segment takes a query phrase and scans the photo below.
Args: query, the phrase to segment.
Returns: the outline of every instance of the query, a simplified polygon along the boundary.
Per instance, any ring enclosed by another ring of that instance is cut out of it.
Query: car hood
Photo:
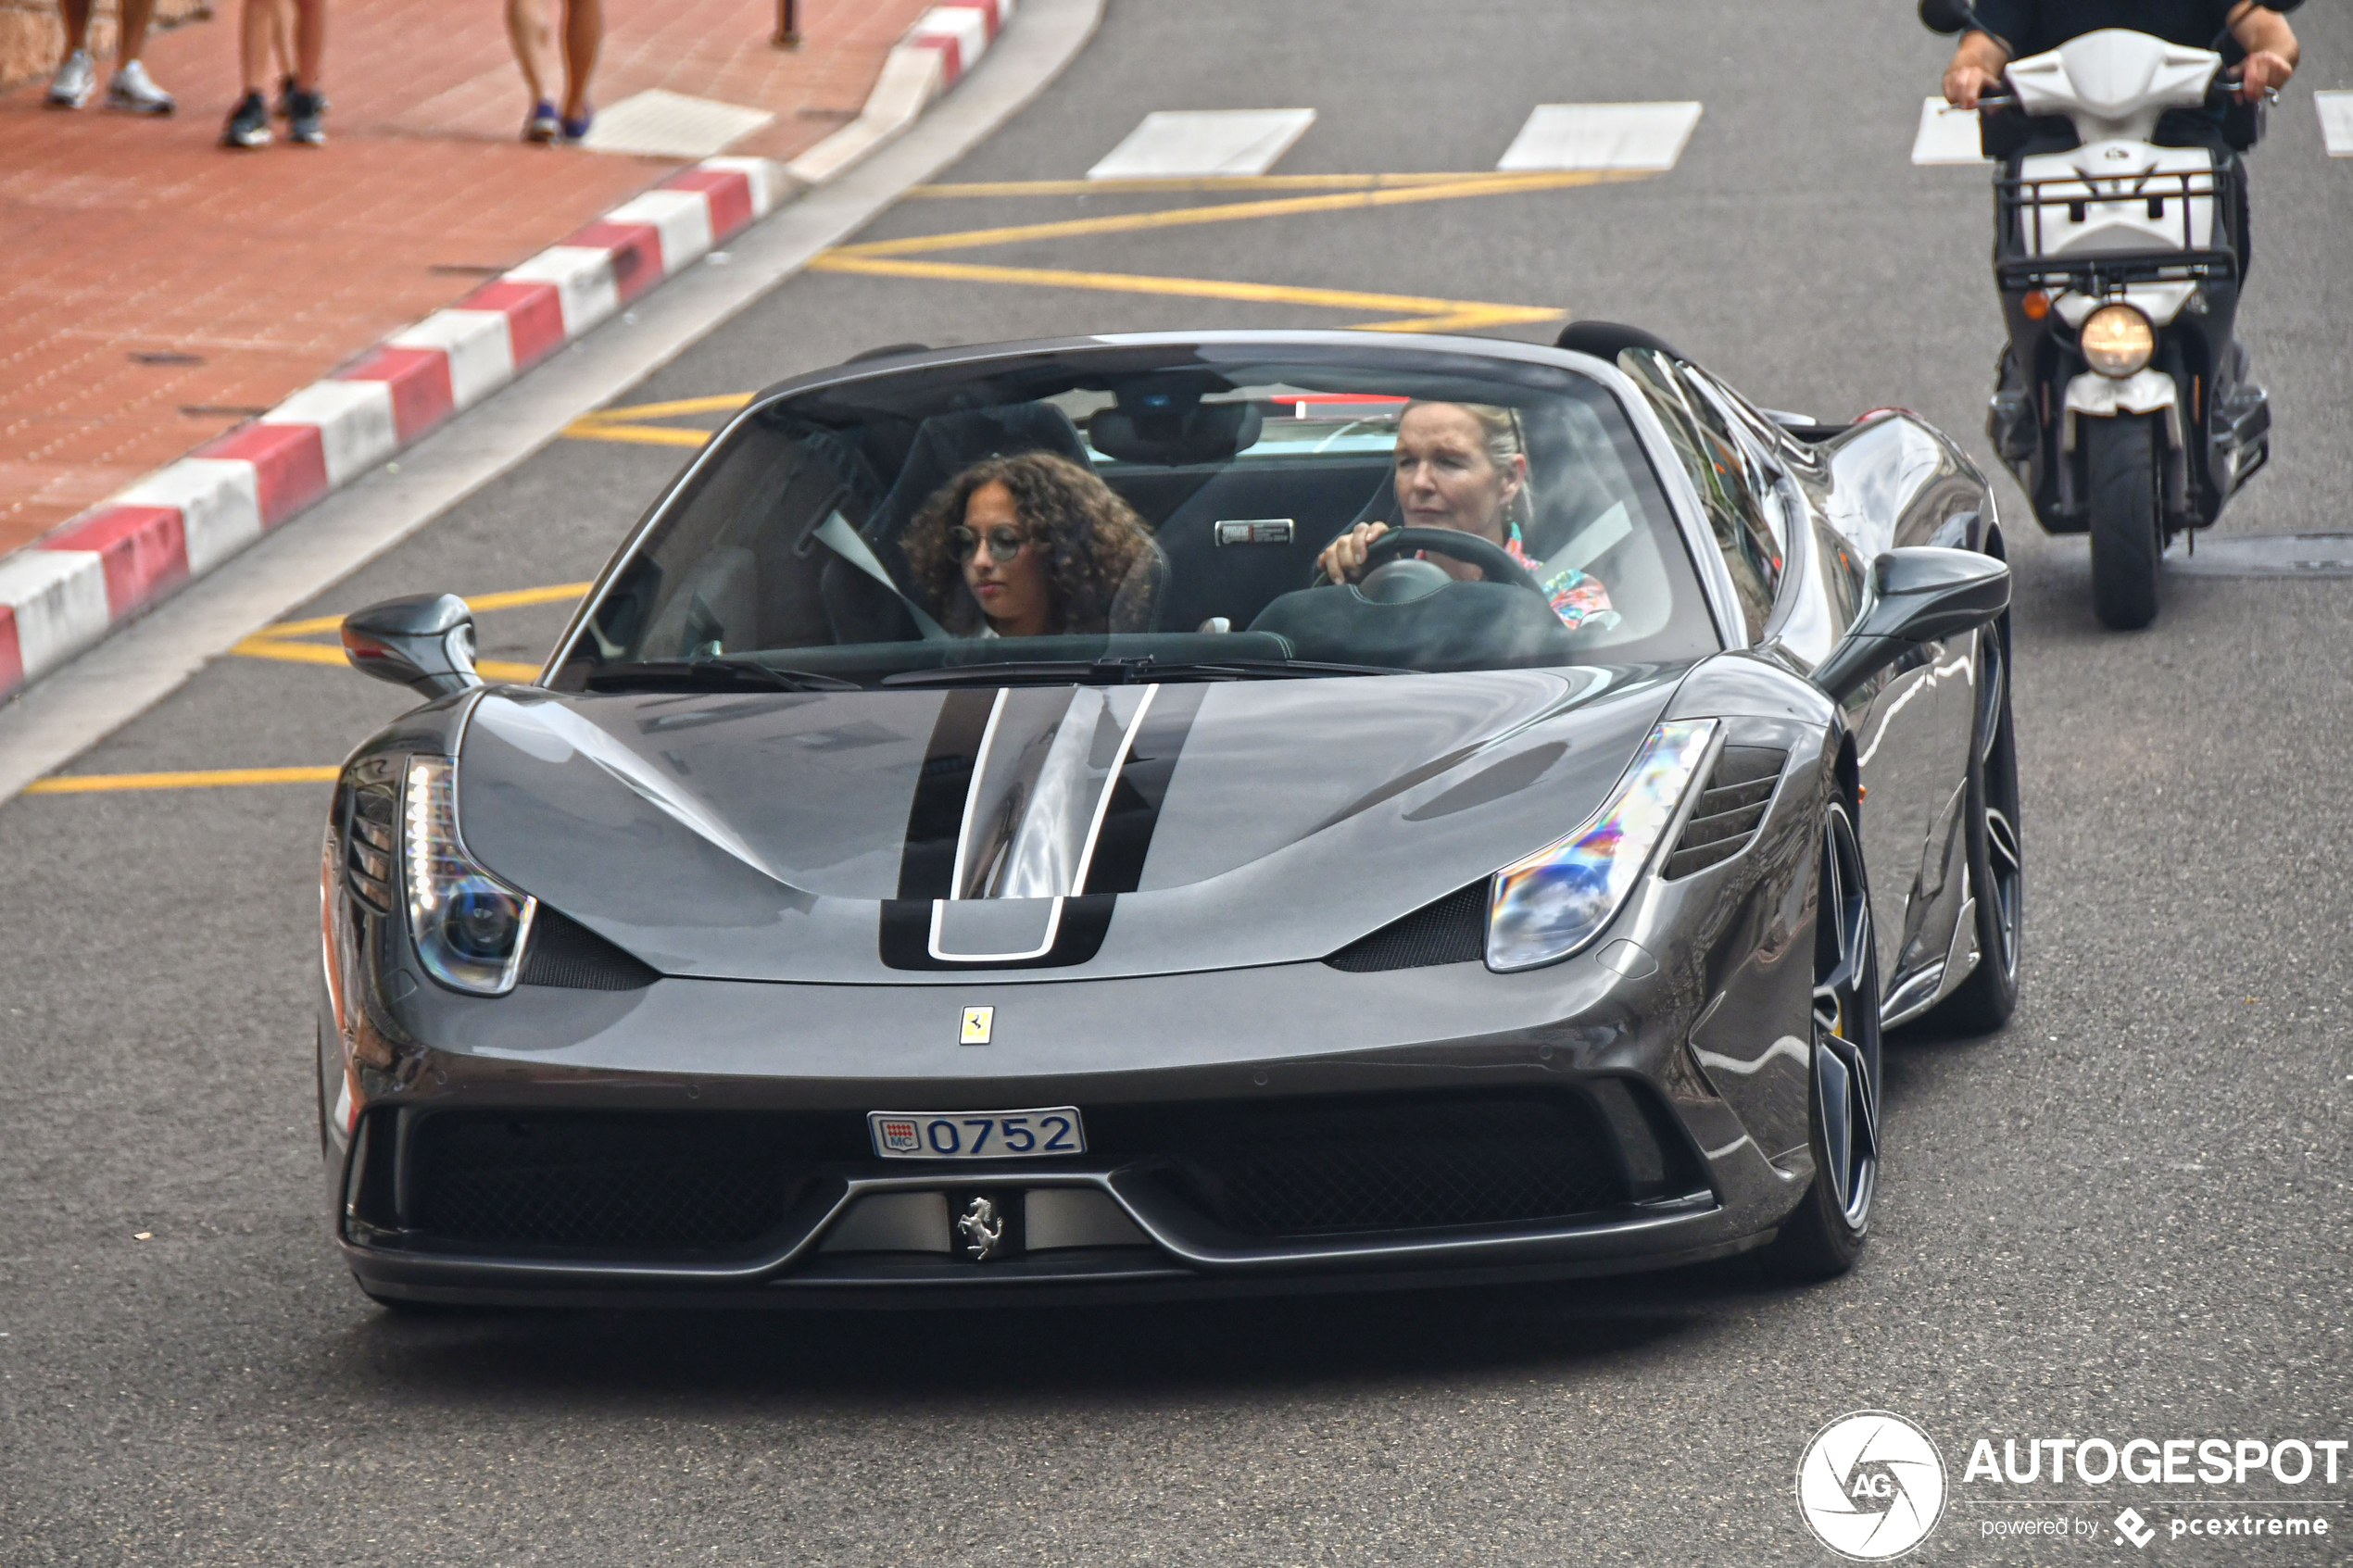
[[[775,694],[570,696],[511,688],[484,694],[466,724],[459,771],[460,831],[471,854],[497,875],[670,974],[741,980],[956,984],[971,967],[887,961],[886,912],[940,909],[930,939],[993,952],[991,928],[1019,946],[1066,894],[1086,890],[1100,931],[1078,960],[992,970],[992,983],[1160,973],[1317,959],[1567,833],[1600,803],[1667,701],[1672,671],[1583,668],[1168,685]]]

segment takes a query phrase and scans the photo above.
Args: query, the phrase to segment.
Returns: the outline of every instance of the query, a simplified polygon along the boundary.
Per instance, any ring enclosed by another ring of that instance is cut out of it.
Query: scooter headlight
[[[2081,347],[2090,367],[2101,375],[2117,379],[2131,377],[2148,364],[2156,347],[2155,332],[2146,316],[2131,305],[2112,304],[2098,308],[2086,318],[2080,332]]]
[[[406,896],[410,928],[420,958],[433,977],[455,989],[477,995],[500,996],[514,988],[535,911],[536,899],[506,887],[468,855],[459,833],[457,811],[457,763],[453,758],[418,756],[409,760],[402,804]]]
[[[1656,725],[1608,798],[1577,832],[1493,876],[1486,960],[1491,971],[1509,972],[1552,963],[1577,952],[1604,931],[1631,892],[1677,810],[1716,731],[1715,721],[1673,721]]]

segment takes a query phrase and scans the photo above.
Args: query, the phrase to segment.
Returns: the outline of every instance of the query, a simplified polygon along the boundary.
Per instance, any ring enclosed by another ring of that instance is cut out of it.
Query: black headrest
[[[864,533],[871,541],[895,541],[925,501],[975,463],[989,458],[1041,451],[1065,458],[1084,468],[1090,466],[1087,447],[1068,415],[1059,406],[1027,401],[927,418],[919,427],[900,473]]]
[[[1642,329],[1625,324],[1596,320],[1579,320],[1567,325],[1556,339],[1556,347],[1583,354],[1614,364],[1620,353],[1629,348],[1643,348],[1659,352],[1673,359],[1683,360],[1687,358],[1659,338]]]

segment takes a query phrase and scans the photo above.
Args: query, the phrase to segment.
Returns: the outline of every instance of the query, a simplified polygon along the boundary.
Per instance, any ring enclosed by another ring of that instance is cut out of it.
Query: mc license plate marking
[[[1077,1109],[1065,1107],[995,1112],[870,1112],[870,1134],[876,1156],[886,1159],[922,1160],[988,1160],[1083,1153],[1087,1147]]]

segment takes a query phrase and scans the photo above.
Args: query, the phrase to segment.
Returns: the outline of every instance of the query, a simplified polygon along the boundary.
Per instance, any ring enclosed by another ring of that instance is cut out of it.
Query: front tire
[[[2158,614],[2158,471],[2155,416],[2082,417],[2086,460],[2095,608],[2100,621],[2113,630],[2136,630],[2149,625]]]
[[[1981,663],[1980,692],[1967,784],[1965,834],[1970,889],[1975,904],[1977,966],[1931,1014],[1929,1022],[1957,1035],[1985,1035],[2004,1027],[2014,1010],[2018,994],[2018,968],[2022,931],[2022,859],[2016,741],[2008,679],[2009,622],[2007,614],[1987,633]]]
[[[1769,1267],[1786,1278],[1811,1281],[1834,1277],[1851,1269],[1867,1240],[1881,1148],[1880,1094],[1881,1082],[1881,999],[1875,940],[1862,857],[1848,804],[1842,797],[1824,813],[1817,916],[1809,1121],[1816,1173],[1803,1198],[1784,1223],[1767,1257]]]

